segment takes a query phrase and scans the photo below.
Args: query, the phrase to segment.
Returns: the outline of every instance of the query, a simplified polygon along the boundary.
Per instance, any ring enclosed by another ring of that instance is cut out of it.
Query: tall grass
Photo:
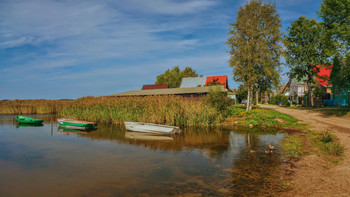
[[[7,100],[5,101],[0,101],[0,114],[46,114],[51,113],[55,114],[59,111],[65,106],[72,102],[73,101],[65,100]]]
[[[120,124],[126,121],[148,122],[162,124],[181,126],[211,126],[222,122],[223,118],[221,114],[213,107],[204,101],[191,101],[178,96],[150,96],[146,97],[83,97],[72,102],[59,111],[59,115],[62,116],[99,122],[102,123],[115,123]]]

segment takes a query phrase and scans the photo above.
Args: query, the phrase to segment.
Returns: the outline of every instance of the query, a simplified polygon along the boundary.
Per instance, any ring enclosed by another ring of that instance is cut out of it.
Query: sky
[[[228,75],[230,88],[237,88],[239,84],[233,81],[232,69],[228,64],[229,55],[225,43],[228,37],[229,23],[234,22],[239,6],[244,5],[244,0],[91,0],[0,0],[0,100],[5,99],[73,99],[85,96],[103,96],[131,90],[140,90],[144,84],[154,84],[157,75],[164,73],[168,69],[178,65],[182,70],[187,66],[192,67],[200,75],[208,76],[217,75]],[[319,8],[321,0],[276,0],[276,6],[281,17],[284,31],[289,25],[301,15],[318,19],[316,12]],[[282,74],[282,83],[288,79]],[[287,68],[283,67],[283,73],[288,72]]]

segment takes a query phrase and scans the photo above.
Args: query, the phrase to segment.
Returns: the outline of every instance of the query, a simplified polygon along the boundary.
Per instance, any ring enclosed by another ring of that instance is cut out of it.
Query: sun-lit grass
[[[231,117],[235,118],[238,120],[234,124],[241,125],[247,125],[268,127],[277,126],[283,126],[294,127],[297,123],[297,119],[289,115],[272,110],[266,109],[261,109],[257,107],[255,107],[250,111],[246,111],[244,106],[240,106],[236,105],[234,106],[230,106],[228,109],[228,116]]]
[[[338,138],[333,134],[329,132],[315,131],[311,131],[306,133],[297,133],[286,136],[283,140],[282,147],[287,158],[288,157],[299,157],[307,153],[311,153],[316,154],[322,156],[325,160],[333,162],[341,160],[344,152],[344,146],[340,143]]]

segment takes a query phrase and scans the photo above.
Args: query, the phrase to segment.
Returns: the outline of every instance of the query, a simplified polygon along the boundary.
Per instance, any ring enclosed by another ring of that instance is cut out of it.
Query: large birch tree
[[[280,28],[282,27],[280,17],[277,12],[275,4],[265,3],[260,0],[253,0],[249,1],[246,1],[245,5],[240,7],[237,13],[236,21],[230,24],[229,37],[226,43],[229,48],[230,57],[229,64],[233,69],[233,79],[244,84],[248,89],[247,107],[246,108],[247,111],[252,109],[254,88],[261,87],[269,87],[273,84],[277,84],[280,78],[280,56],[282,49],[280,44],[281,40],[281,35]]]

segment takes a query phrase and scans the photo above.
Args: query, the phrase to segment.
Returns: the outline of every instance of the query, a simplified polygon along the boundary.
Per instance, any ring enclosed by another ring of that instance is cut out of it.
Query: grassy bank
[[[248,126],[252,126],[257,127],[255,126],[264,127],[289,127],[293,128],[301,126],[297,123],[297,119],[289,115],[285,114],[272,110],[265,109],[261,109],[257,107],[252,107],[254,108],[250,111],[245,111],[245,106],[233,105],[235,106],[229,106],[227,114],[228,114],[228,116],[225,121],[226,123],[230,124]]]
[[[286,157],[300,157],[307,154],[315,154],[323,157],[326,161],[330,162],[335,163],[341,160],[343,155],[344,150],[344,146],[340,144],[339,139],[333,134],[328,132],[314,131],[310,131],[305,133],[295,133],[291,135],[286,136],[283,140],[282,147]]]
[[[86,97],[75,100],[60,110],[58,114],[61,116],[106,123],[122,123],[125,121],[131,121],[148,122],[171,125],[182,126],[211,126],[219,124],[223,119],[222,115],[214,108],[204,101],[191,101],[178,96],[151,96],[149,97]]]

